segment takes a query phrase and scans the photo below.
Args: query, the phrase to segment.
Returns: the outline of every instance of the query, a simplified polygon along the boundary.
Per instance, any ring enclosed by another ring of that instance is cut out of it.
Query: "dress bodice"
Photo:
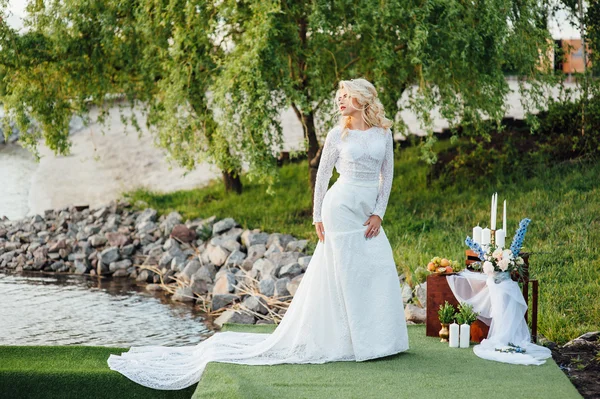
[[[321,216],[322,202],[328,187],[334,165],[341,177],[369,181],[379,180],[379,189],[375,207],[373,213],[383,218],[389,198],[393,176],[393,139],[391,130],[378,127],[372,127],[364,131],[349,129],[347,135],[343,138],[341,137],[342,129],[339,125],[328,131],[322,152],[315,185],[313,217],[313,224],[322,221]]]

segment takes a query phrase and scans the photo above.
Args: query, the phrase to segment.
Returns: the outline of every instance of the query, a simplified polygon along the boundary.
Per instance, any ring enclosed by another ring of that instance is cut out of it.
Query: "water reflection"
[[[127,279],[100,279],[87,276],[61,275],[45,275],[29,273],[20,275],[10,275],[0,274],[0,345],[92,345],[125,347],[147,345],[162,345],[175,346],[194,345],[212,335],[202,314],[186,304],[173,304],[163,295],[150,294]]]

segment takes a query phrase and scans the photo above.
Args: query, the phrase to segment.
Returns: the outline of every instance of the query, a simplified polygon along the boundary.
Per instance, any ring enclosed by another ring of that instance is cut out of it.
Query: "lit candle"
[[[506,236],[507,227],[506,224],[507,224],[506,211],[506,200],[504,200],[503,213],[503,229]]]
[[[449,346],[452,348],[458,348],[459,346],[459,332],[460,334],[459,326],[457,323],[453,322],[449,327]]]
[[[486,228],[482,230],[482,236],[481,245],[489,245],[491,241],[491,231],[490,229],[486,227]]]
[[[496,230],[495,235],[495,243],[497,247],[501,247],[504,248],[506,235],[505,231],[502,229],[498,229],[500,230]]]
[[[476,243],[481,244],[482,244],[482,229],[478,224],[477,226],[473,228],[473,239]]]
[[[470,337],[470,325],[468,324],[464,324],[460,325],[460,348],[467,348],[469,347]]]

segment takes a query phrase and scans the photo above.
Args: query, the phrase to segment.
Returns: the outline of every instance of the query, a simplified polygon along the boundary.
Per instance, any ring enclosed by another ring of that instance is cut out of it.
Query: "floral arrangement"
[[[479,259],[483,262],[481,266],[484,273],[492,275],[496,272],[511,272],[515,271],[522,273],[524,261],[519,255],[528,226],[531,220],[526,218],[521,221],[513,239],[511,246],[507,249],[493,245],[487,245],[483,246],[475,242],[468,236],[464,242],[478,255]]]
[[[499,348],[495,348],[495,351],[506,353],[526,353],[525,349],[519,346],[509,342],[507,346]]]

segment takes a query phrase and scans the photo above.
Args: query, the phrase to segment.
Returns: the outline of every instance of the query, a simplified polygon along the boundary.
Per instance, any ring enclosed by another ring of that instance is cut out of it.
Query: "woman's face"
[[[342,116],[347,116],[356,117],[360,116],[362,110],[360,106],[355,98],[350,98],[345,89],[339,89],[337,96],[337,101],[338,109]]]

